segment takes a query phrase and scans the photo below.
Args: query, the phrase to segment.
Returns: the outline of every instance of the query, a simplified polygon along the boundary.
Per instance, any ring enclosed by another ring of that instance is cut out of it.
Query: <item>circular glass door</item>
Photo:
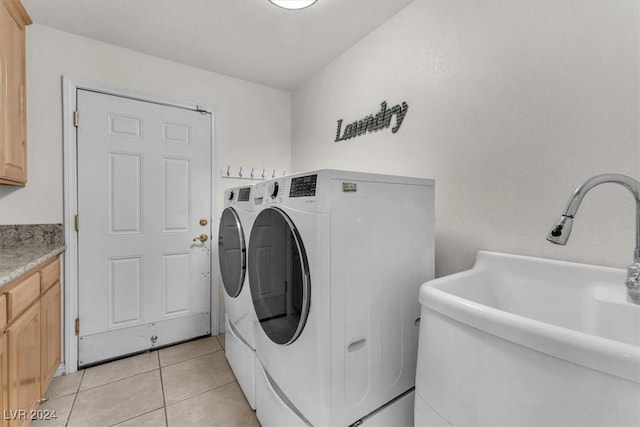
[[[308,314],[310,299],[310,280],[307,256],[298,231],[292,221],[282,210],[275,208],[267,208],[259,213],[252,228],[249,247],[249,282],[255,311],[262,329],[273,342],[280,344],[289,344],[295,341],[303,330]]]
[[[219,262],[222,279],[225,290],[229,296],[234,298],[238,296],[241,292],[245,276],[246,268],[246,248],[242,226],[238,216],[234,209],[228,207],[223,210],[219,226],[219,234],[218,248]]]

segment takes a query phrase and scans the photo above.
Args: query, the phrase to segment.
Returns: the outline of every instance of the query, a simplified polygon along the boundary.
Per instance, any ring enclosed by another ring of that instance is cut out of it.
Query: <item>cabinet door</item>
[[[61,286],[58,280],[40,299],[41,315],[41,396],[44,396],[48,386],[61,361]]]
[[[1,0],[0,11],[1,27],[0,40],[2,53],[0,58],[2,93],[1,101],[2,117],[2,130],[0,136],[0,183],[25,184],[27,179],[26,150],[26,99],[25,32],[24,28],[26,23],[22,5],[16,0]]]
[[[40,355],[40,302],[36,302],[15,321],[6,331],[8,339],[9,385],[9,409],[17,413],[29,414],[31,410],[35,408],[39,402],[40,396],[40,366],[41,362]],[[11,427],[28,425],[30,421],[28,416],[16,416],[9,421]]]
[[[8,427],[8,420],[6,420],[6,412],[9,408],[8,401],[8,372],[7,341],[4,331],[0,335],[0,403],[2,410],[2,416],[0,419],[0,427]]]

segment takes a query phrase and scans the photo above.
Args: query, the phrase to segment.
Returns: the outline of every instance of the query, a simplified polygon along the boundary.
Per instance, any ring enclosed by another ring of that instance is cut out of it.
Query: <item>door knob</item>
[[[203,233],[204,234],[201,234],[197,237],[193,239],[193,241],[197,241],[198,240],[203,243],[207,241],[208,239],[208,235]]]

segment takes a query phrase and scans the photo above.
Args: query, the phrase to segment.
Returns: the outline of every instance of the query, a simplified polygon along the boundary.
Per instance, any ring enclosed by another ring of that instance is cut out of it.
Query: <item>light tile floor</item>
[[[33,421],[32,427],[56,427],[60,426],[79,427],[117,426],[155,427],[202,426],[259,426],[255,413],[248,404],[226,360],[224,352],[224,334],[217,337],[210,337],[138,355],[79,371],[73,374],[54,378],[45,395],[50,399],[37,408],[44,411],[55,411],[56,419]]]

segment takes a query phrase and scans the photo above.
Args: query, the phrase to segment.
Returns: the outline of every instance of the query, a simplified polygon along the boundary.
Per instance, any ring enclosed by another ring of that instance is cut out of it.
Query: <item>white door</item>
[[[82,90],[77,91],[79,122],[77,136],[79,229],[78,233],[79,343],[78,363],[79,367],[210,333],[210,299],[211,115],[201,112]],[[206,241],[193,240],[202,234],[208,237]],[[208,223],[201,225],[201,218]]]

